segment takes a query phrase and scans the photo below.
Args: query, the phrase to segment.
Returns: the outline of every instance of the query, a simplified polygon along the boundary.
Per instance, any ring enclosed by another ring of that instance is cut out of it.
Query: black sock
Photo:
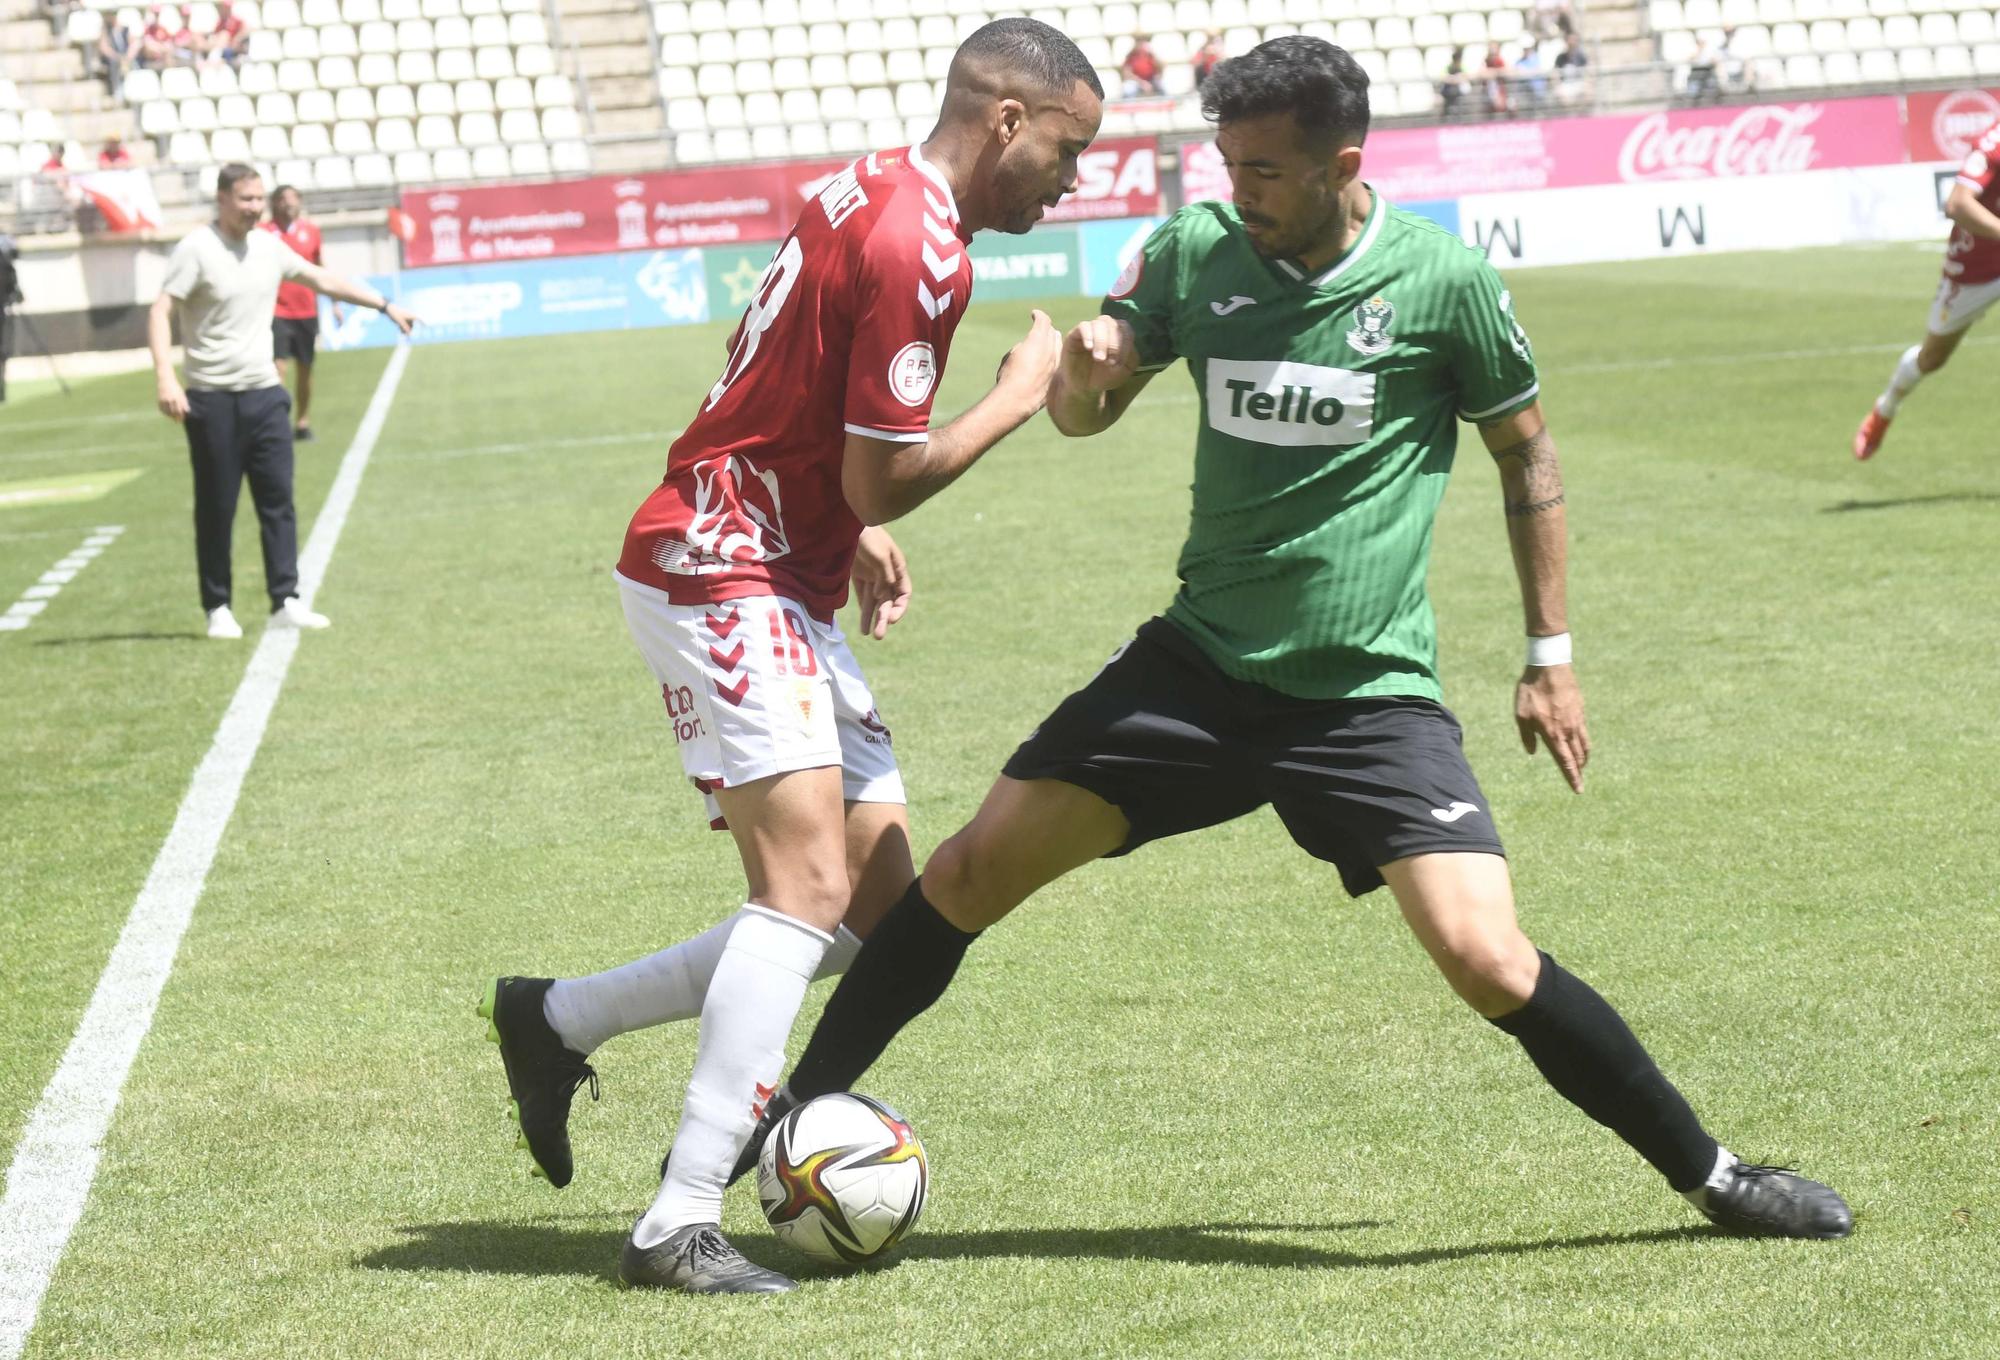
[[[832,994],[786,1086],[801,1103],[827,1093],[850,1090],[897,1034],[944,993],[976,933],[963,932],[944,919],[924,896],[920,877],[870,934]]]
[[[1659,1070],[1615,1010],[1587,984],[1562,969],[1551,956],[1541,952],[1541,970],[1533,995],[1522,1008],[1490,1022],[1517,1038],[1551,1086],[1592,1118],[1615,1132],[1664,1175],[1673,1189],[1685,1193],[1704,1184],[1714,1167],[1719,1145],[1701,1126],[1687,1102]]]

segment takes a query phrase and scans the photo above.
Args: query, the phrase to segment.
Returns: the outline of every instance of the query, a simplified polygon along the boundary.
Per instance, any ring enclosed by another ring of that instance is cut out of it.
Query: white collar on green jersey
[[[1308,282],[1317,287],[1327,287],[1352,266],[1368,251],[1379,235],[1387,214],[1387,206],[1384,195],[1367,185],[1371,196],[1371,211],[1361,236],[1347,252],[1319,275],[1310,279],[1291,260],[1279,259],[1273,262],[1296,281]]]
[[[950,185],[944,174],[923,156],[919,144],[913,142],[909,148],[910,163],[938,189],[948,210],[948,219],[954,227],[960,223],[960,215]]]

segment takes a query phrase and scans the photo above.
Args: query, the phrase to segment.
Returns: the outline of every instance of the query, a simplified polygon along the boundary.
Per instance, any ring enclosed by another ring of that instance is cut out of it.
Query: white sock
[[[609,1039],[636,1030],[700,1016],[713,974],[731,933],[743,914],[741,910],[697,936],[626,965],[581,978],[557,980],[544,996],[544,1015],[567,1047],[586,1056]],[[860,940],[843,925],[838,929],[814,979],[843,974],[861,945]]]
[[[1727,1183],[1733,1170],[1738,1164],[1738,1159],[1724,1147],[1718,1144],[1716,1162],[1708,1178],[1702,1186],[1683,1193],[1685,1198],[1698,1209],[1705,1211],[1708,1192],[1712,1189],[1719,1189]]]
[[[634,1230],[633,1242],[641,1248],[657,1245],[678,1227],[719,1222],[726,1177],[750,1136],[760,1107],[775,1091],[783,1068],[785,1043],[807,987],[833,940],[826,933],[769,909],[749,905],[739,915],[714,974],[702,1012],[698,1052],[675,1136],[671,1162],[654,1204]]]
[[[1917,364],[1921,346],[1912,345],[1903,353],[1888,387],[1876,402],[1876,411],[1885,419],[1892,419],[1896,414],[1902,400],[1908,396],[1925,375]]]

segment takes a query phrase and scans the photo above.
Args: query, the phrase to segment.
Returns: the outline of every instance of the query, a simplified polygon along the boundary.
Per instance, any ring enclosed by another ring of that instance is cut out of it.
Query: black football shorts
[[[290,318],[278,317],[273,319],[273,338],[274,358],[278,360],[294,359],[308,366],[314,362],[319,325],[318,318]]]
[[[1378,866],[1416,854],[1434,852],[1504,853],[1485,799],[1463,755],[1461,726],[1445,707],[1422,697],[1374,697],[1331,701],[1299,698],[1225,675],[1178,627],[1156,617],[1085,687],[1068,697],[1008,760],[1003,773],[1016,780],[1055,779],[1084,788],[1119,808],[1132,826],[1129,838],[1114,854],[1126,854],[1149,841],[1219,824],[1270,803],[1299,847],[1336,867],[1349,894],[1359,896],[1383,885]]]

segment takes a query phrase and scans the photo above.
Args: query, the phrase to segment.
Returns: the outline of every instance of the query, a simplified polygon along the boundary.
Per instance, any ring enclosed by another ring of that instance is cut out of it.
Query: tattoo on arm
[[[1559,462],[1554,441],[1544,428],[1530,437],[1491,453],[1511,491],[1519,490],[1504,502],[1506,516],[1517,517],[1539,514],[1564,505],[1565,499]]]

